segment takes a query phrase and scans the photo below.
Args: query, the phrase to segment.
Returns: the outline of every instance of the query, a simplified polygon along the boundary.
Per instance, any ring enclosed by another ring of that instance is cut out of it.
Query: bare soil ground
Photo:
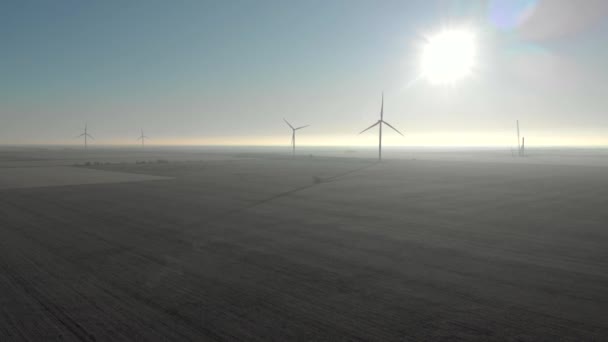
[[[427,160],[389,160],[379,165],[368,160],[329,158],[227,157],[187,162],[102,165],[93,170],[162,177],[169,179],[123,183],[89,184],[0,190],[0,340],[180,340],[366,340],[370,341],[441,340],[586,341],[608,339],[608,167]]]
[[[60,166],[43,166],[39,167],[22,167],[0,168],[0,189],[27,188],[91,184],[115,183],[128,182],[158,180],[166,179],[165,177],[161,177],[119,172],[106,171],[83,168]]]

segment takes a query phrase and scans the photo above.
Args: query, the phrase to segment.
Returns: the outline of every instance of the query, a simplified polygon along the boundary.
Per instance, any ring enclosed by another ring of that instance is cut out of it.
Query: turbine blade
[[[387,122],[385,121],[381,121],[385,124],[401,135],[403,136],[403,134],[398,130]]]
[[[381,120],[383,120],[383,108],[384,96],[382,91],[382,95],[381,110],[380,112]]]
[[[87,133],[86,135],[90,138],[92,139],[96,139],[94,137]]]
[[[381,121],[377,121],[377,122],[367,128],[359,133],[360,134],[361,134],[378,125],[378,123],[379,125]]]
[[[288,126],[292,129],[294,129],[294,127],[285,119],[283,119]]]
[[[311,125],[307,125],[303,126],[302,126],[294,129],[297,130],[302,129],[310,126]]]
[[[76,137],[78,138],[83,136],[86,134],[82,133],[84,134],[80,134],[79,136]]]

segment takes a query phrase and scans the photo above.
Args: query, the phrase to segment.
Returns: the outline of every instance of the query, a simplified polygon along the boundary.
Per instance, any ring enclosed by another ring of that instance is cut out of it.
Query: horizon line
[[[291,145],[265,144],[238,145],[228,144],[147,144],[145,148],[178,147],[213,147],[246,148],[291,148]],[[503,149],[516,148],[515,146],[507,145],[385,145],[386,148],[478,148],[499,148]],[[59,147],[82,148],[82,144],[70,144],[50,143],[46,144],[26,143],[0,143],[0,147]],[[600,145],[571,145],[548,144],[546,145],[536,145],[529,147],[533,149],[542,148],[608,148],[608,144]],[[303,145],[300,147],[319,148],[378,148],[374,145]],[[130,147],[142,149],[140,143],[134,144],[102,143],[90,146],[91,148],[100,147],[113,147],[118,148]]]

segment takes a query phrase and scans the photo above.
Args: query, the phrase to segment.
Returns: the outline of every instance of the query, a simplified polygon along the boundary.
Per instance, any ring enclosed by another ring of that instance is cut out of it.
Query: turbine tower
[[[391,128],[399,134],[403,136],[403,134],[383,119],[383,92],[382,94],[382,101],[380,115],[380,119],[375,123],[369,127],[359,133],[360,134],[361,134],[376,126],[379,126],[379,145],[378,160],[381,161],[382,159],[382,125],[385,124],[389,127]]]
[[[285,119],[284,118],[285,123],[292,129],[292,154],[294,158],[295,156],[296,137],[296,131],[304,128],[310,126],[308,125],[302,126],[295,128]]]
[[[77,137],[84,137],[84,141],[85,149],[86,151],[88,148],[88,138],[95,139],[88,133],[87,124],[85,124],[84,133],[83,133]]]
[[[142,149],[145,145],[145,139],[149,139],[149,137],[145,136],[143,130],[144,129],[141,129],[141,133],[140,138],[139,136],[137,140],[141,140]]]

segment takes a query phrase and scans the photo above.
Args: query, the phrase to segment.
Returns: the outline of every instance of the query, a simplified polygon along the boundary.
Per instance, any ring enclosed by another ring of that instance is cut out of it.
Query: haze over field
[[[608,2],[604,0],[411,0],[315,0],[145,1],[12,0],[0,2],[0,282],[0,341],[608,341],[608,188]]]
[[[608,293],[607,210],[606,165],[536,165],[537,155],[519,159],[480,150],[461,160],[452,159],[457,152],[377,163],[374,158],[292,157],[286,153],[250,153],[172,149],[52,150],[0,149],[0,298],[6,319],[0,322],[0,340],[102,340],[125,341],[275,340],[452,341],[556,340],[569,341],[603,340],[607,335]]]
[[[606,2],[601,0],[571,1],[502,0],[480,1],[246,1],[212,2],[201,1],[126,3],[122,1],[3,1],[0,5],[0,38],[4,49],[0,61],[0,144],[78,144],[74,138],[88,121],[97,144],[134,144],[142,127],[155,145],[289,145],[289,134],[281,118],[310,123],[310,129],[298,139],[301,145],[325,146],[375,145],[375,134],[356,136],[379,112],[380,92],[385,90],[387,120],[405,132],[406,138],[387,133],[384,144],[400,146],[514,146],[514,121],[520,119],[532,146],[608,146],[607,86],[608,30]],[[421,79],[424,42],[445,29],[466,30],[474,35],[474,63],[469,77],[449,85],[436,85]]]

